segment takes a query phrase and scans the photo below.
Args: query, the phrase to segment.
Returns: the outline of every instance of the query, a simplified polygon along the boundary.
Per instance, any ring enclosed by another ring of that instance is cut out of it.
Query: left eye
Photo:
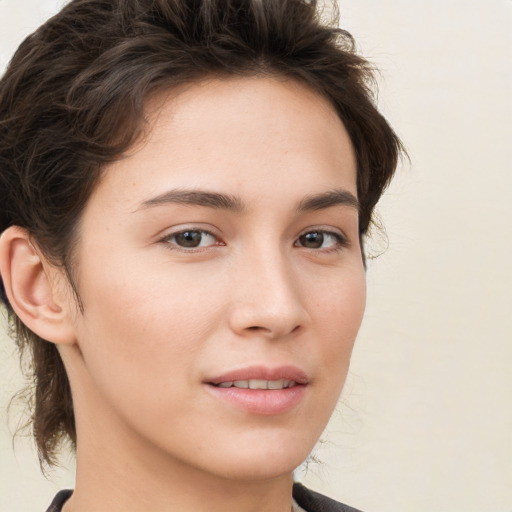
[[[297,240],[295,244],[297,246],[313,249],[328,249],[345,245],[345,241],[343,237],[336,233],[321,231],[312,231],[302,234]]]
[[[216,244],[217,240],[212,234],[207,231],[190,229],[179,232],[166,237],[165,241],[184,249],[192,249],[211,246]]]

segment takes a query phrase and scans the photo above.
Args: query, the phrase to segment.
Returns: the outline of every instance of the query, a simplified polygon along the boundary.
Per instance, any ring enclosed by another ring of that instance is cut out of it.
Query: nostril
[[[291,335],[295,336],[300,332],[307,322],[307,315],[306,311],[298,301],[286,301],[286,305],[283,301],[267,301],[261,300],[257,305],[254,301],[242,303],[237,302],[235,307],[230,311],[228,320],[230,328],[239,335],[251,337],[256,336],[268,337],[274,339],[285,337]]]
[[[248,326],[245,331],[267,333],[273,337],[280,337],[284,335],[291,334],[295,334],[301,329],[301,325],[296,325],[293,329],[289,331],[285,331],[281,332],[281,330],[277,328],[275,329],[268,327],[253,325],[255,326]]]

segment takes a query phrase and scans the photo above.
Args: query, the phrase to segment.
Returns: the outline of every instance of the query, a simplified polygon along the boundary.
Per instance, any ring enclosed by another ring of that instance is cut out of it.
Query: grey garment
[[[301,484],[295,483],[293,487],[293,512],[362,512],[358,510],[347,506],[306,488]],[[72,494],[72,490],[62,490],[55,497],[47,512],[61,512],[63,505]]]

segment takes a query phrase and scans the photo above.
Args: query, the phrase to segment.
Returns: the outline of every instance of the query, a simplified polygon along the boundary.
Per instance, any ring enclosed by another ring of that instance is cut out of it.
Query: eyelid
[[[160,240],[188,231],[199,231],[207,233],[219,239],[221,236],[218,229],[214,226],[210,224],[203,222],[191,222],[189,223],[185,222],[179,224],[168,226],[160,231],[155,237]]]
[[[298,247],[303,247],[296,245],[298,240],[303,236],[309,233],[321,233],[326,235],[330,235],[336,238],[338,242],[338,246],[336,247],[321,249],[310,249],[316,251],[321,251],[326,252],[338,250],[348,247],[350,244],[350,239],[341,229],[330,226],[310,226],[300,232],[295,241],[294,245]],[[305,247],[304,248],[309,249]]]
[[[168,228],[165,232],[165,234],[158,236],[157,242],[166,245],[169,249],[176,250],[186,253],[189,253],[205,251],[217,246],[221,246],[225,245],[220,236],[215,230],[204,227],[200,225],[179,225],[172,228]],[[208,235],[215,239],[215,243],[207,246],[186,248],[180,246],[175,243],[170,242],[170,239],[188,231],[199,232]]]
[[[204,225],[183,224],[166,229],[163,235],[158,236],[157,242],[164,244],[173,249],[187,253],[205,251],[214,247],[226,245],[218,233],[216,229],[206,228]],[[309,226],[301,231],[297,236],[293,244],[294,246],[312,250],[316,252],[331,252],[343,249],[351,245],[350,239],[341,229],[330,226]],[[174,243],[170,242],[170,239],[188,231],[199,232],[210,236],[215,239],[215,242],[207,246],[203,246],[186,248]],[[299,239],[306,234],[315,232],[334,237],[338,241],[334,246],[325,248],[309,248],[298,244]]]

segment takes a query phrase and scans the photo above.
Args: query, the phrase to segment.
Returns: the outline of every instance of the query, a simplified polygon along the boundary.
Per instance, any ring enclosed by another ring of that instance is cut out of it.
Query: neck
[[[77,472],[75,490],[62,512],[146,512],[150,510],[154,512],[224,512],[232,510],[239,512],[290,512],[291,508],[293,477],[291,472],[269,478],[239,478],[234,474],[220,476],[189,465],[168,455],[127,429],[123,422],[103,411],[99,416],[88,414],[80,407],[75,407],[77,422]],[[101,428],[94,421],[95,416],[103,418]],[[94,411],[99,413],[97,402]]]
[[[129,462],[125,458],[121,461],[117,456],[115,463],[98,460],[95,465],[88,463],[85,469],[80,463],[80,454],[77,453],[77,477],[75,490],[63,512],[84,512],[93,510],[97,512],[146,512],[150,510],[154,512],[224,512],[232,510],[239,512],[291,512],[292,475],[264,481],[241,481],[210,477],[194,469],[167,464],[167,468],[155,467],[150,469],[140,465],[140,460]]]

